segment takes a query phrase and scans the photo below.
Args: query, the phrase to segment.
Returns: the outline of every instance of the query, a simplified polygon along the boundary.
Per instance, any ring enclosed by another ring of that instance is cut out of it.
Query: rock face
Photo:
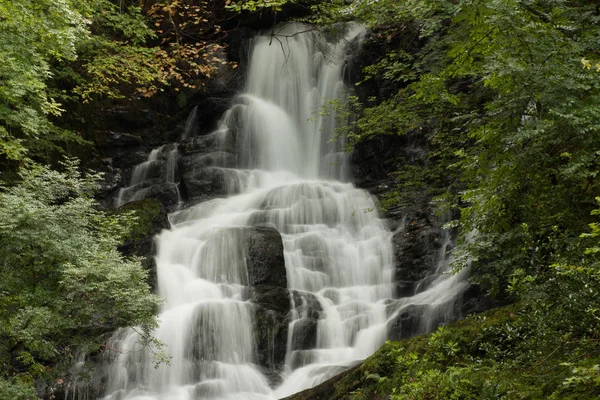
[[[203,201],[209,200],[216,197],[225,197],[228,193],[228,175],[224,170],[215,168],[202,168],[187,172],[182,175],[182,192],[185,198]]]
[[[247,263],[249,283],[250,286],[266,285],[287,288],[287,281],[283,251],[283,245],[281,236],[278,231],[273,228],[260,226],[247,229],[249,232],[247,239]]]
[[[290,312],[290,294],[287,288],[287,280],[281,235],[274,228],[257,226],[259,227],[244,228],[244,242],[249,288],[248,296],[254,305],[255,319],[254,329],[258,359],[258,364],[267,370],[267,374],[275,383],[278,379],[277,373],[281,368],[285,360]]]
[[[230,143],[222,143],[216,134],[201,135],[182,142],[179,146],[178,172],[180,176],[182,197],[186,200],[203,201],[236,193],[239,191],[239,187],[236,171],[230,169],[236,165],[237,159]]]
[[[431,192],[444,192],[449,182],[427,182],[428,187],[411,195],[410,204],[388,208],[384,215],[388,220],[393,237],[395,265],[393,277],[397,299],[410,297],[423,292],[439,277],[445,268],[456,241],[456,234],[442,229],[443,224],[458,217],[457,212],[440,217],[435,214]],[[424,126],[400,135],[381,136],[365,140],[356,146],[351,157],[356,185],[381,198],[396,187],[394,172],[428,163],[426,133],[431,127]],[[446,304],[439,305],[436,313],[430,306],[407,305],[402,302],[390,305],[388,315],[393,318],[388,322],[388,336],[392,339],[400,339],[429,331],[441,324],[449,323],[470,313],[484,310],[499,303],[488,299],[476,286],[467,285],[459,296]],[[382,46],[394,46],[410,53],[417,51],[424,44],[411,34],[415,31],[406,25],[404,35],[387,39],[387,41],[378,40],[378,32],[371,32],[349,62],[346,79],[351,83],[362,80],[362,68],[378,60],[383,51]],[[373,104],[389,97],[389,93],[396,93],[401,87],[392,85],[381,76],[376,76],[355,88],[358,96],[364,104]]]
[[[413,214],[408,213],[407,218],[395,232],[392,239],[394,245],[396,264],[395,277],[399,297],[411,296],[420,292],[422,288],[426,287],[428,282],[440,276],[435,271],[440,255],[448,254],[445,248],[441,250],[441,246],[449,246],[441,241],[442,233],[439,222],[430,213],[421,211]]]
[[[292,290],[292,300],[293,308],[292,313],[294,317],[294,321],[289,328],[291,330],[290,351],[291,363],[293,368],[297,368],[313,361],[313,352],[309,351],[317,346],[317,332],[319,320],[322,316],[322,305],[313,293],[296,290]]]
[[[164,229],[169,229],[170,225],[167,218],[167,211],[160,201],[153,199],[147,199],[140,201],[129,203],[120,208],[116,212],[133,212],[138,219],[134,225],[131,235],[120,248],[121,252],[126,256],[137,256],[142,257],[142,266],[149,272],[149,284],[155,289],[157,284],[156,279],[156,265],[154,257],[155,252],[154,243],[154,237]]]

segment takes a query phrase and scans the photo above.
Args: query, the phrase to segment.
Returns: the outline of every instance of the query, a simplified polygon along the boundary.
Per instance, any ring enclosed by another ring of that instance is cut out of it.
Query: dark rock
[[[152,199],[143,200],[129,203],[114,211],[116,213],[133,211],[135,216],[138,218],[134,225],[130,236],[119,249],[126,256],[137,256],[142,257],[142,265],[149,273],[149,282],[152,287],[156,289],[156,265],[154,257],[155,250],[154,243],[154,237],[164,229],[169,229],[170,225],[167,216],[167,211],[163,205],[158,200]]]
[[[181,154],[202,153],[206,153],[213,152],[221,150],[221,144],[219,139],[217,135],[213,134],[209,134],[207,135],[197,136],[184,141],[179,144],[179,151]]]
[[[228,168],[235,167],[237,158],[234,154],[225,152],[216,151],[209,153],[200,153],[184,155],[179,159],[178,166],[183,174],[192,172],[195,170],[207,167],[226,167]]]
[[[357,186],[368,190],[374,194],[379,194],[386,191],[387,187],[393,185],[393,179],[388,176],[397,169],[397,160],[402,154],[407,146],[406,136],[389,135],[388,136],[371,139],[360,142],[356,145],[351,155],[352,173]]]
[[[159,200],[164,206],[169,207],[173,206],[177,204],[179,200],[179,195],[177,185],[178,184],[163,182],[152,185],[148,188],[143,197],[147,199],[151,198]]]
[[[270,310],[280,315],[287,315],[290,310],[290,303],[291,297],[288,289],[282,287],[266,285],[259,285],[250,289],[250,295],[249,297],[252,302],[259,305],[268,310]]]
[[[112,158],[106,158],[101,160],[101,164],[97,166],[94,170],[102,172],[103,176],[99,183],[99,187],[96,193],[96,200],[100,203],[103,208],[107,209],[112,207],[114,198],[119,189],[122,185],[123,179],[122,171],[118,168],[114,168]]]
[[[414,282],[410,281],[397,280],[396,283],[396,295],[398,298],[407,297],[413,296],[415,293],[415,286]]]
[[[165,181],[166,169],[166,161],[163,159],[159,159],[148,163],[143,163],[146,167],[145,176],[145,180],[150,181],[154,181],[161,182]],[[131,177],[134,173],[135,167],[129,170],[125,182],[127,184],[131,181]],[[143,162],[147,161],[146,158]]]
[[[281,370],[285,362],[289,321],[287,313],[281,313],[266,307],[257,302],[254,308],[254,334],[256,350],[259,365],[269,370]],[[289,292],[285,289],[280,288],[277,299],[272,298],[268,305],[278,304],[278,309],[287,303],[289,310]],[[253,302],[261,301],[261,299],[253,298]]]
[[[277,230],[272,227],[257,227],[248,228],[246,241],[247,251],[247,256],[246,263],[248,271],[249,286],[263,285],[276,286],[283,288],[287,288],[287,278],[283,250],[283,245],[281,236]]]
[[[101,144],[108,147],[133,147],[142,145],[143,141],[141,137],[129,133],[121,132],[106,131],[103,136],[104,142]]]
[[[495,307],[499,307],[510,303],[508,296],[502,293],[494,297],[488,296],[481,288],[481,287],[475,284],[469,284],[465,290],[460,294],[455,305],[455,312],[461,319],[471,314],[480,313]]]
[[[292,350],[308,350],[316,347],[317,337],[318,320],[313,318],[304,318],[297,320],[291,325],[292,331],[292,337],[291,344]]]
[[[292,290],[292,300],[294,308],[294,312],[300,317],[305,318],[320,319],[323,309],[320,303],[314,294],[307,292]]]
[[[278,231],[271,227],[260,227],[236,228],[241,230],[244,243],[244,250],[243,254],[248,272],[248,289],[246,296],[253,304],[255,322],[254,329],[255,344],[257,352],[259,365],[271,371],[270,375],[274,378],[279,375],[273,371],[281,369],[285,361],[291,300],[290,292],[287,288],[287,278],[284,259],[282,238]]]
[[[397,281],[406,281],[415,282],[423,279],[435,269],[437,265],[440,232],[439,223],[436,223],[426,216],[422,216],[419,218],[411,219],[401,228],[395,232],[392,239],[396,264],[395,276]]]
[[[152,127],[156,125],[155,117],[151,110],[147,108],[141,107],[114,106],[104,111],[104,123],[108,130],[116,130],[125,128],[129,131],[134,131]]]
[[[398,313],[393,319],[389,321],[387,327],[388,339],[393,340],[398,340],[411,337],[423,333],[423,329],[422,324],[423,316],[426,312],[428,305],[409,305],[398,312]]]
[[[230,192],[230,188],[234,187],[235,182],[233,177],[229,175],[227,170],[209,167],[182,174],[182,193],[188,198],[200,198],[204,200],[208,200],[212,198],[225,196]]]

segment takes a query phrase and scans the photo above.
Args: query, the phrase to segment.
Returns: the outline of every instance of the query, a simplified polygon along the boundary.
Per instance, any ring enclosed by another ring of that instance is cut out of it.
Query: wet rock
[[[290,293],[287,287],[287,280],[282,239],[278,231],[274,228],[257,226],[257,227],[243,228],[244,252],[248,275],[248,283],[249,287],[247,296],[254,305],[254,334],[259,365],[270,370],[280,370],[285,362],[291,301]]]
[[[304,318],[298,320],[293,323],[292,328],[293,329],[291,342],[292,350],[308,350],[316,347],[317,337],[318,320],[314,318]]]
[[[184,141],[179,144],[179,152],[183,154],[200,153],[206,153],[218,151],[221,149],[221,144],[217,135],[212,134],[208,134],[190,138]]]
[[[259,305],[268,310],[270,310],[280,315],[287,315],[290,310],[290,294],[287,288],[265,285],[261,285],[250,288],[250,295],[249,297],[252,302]]]
[[[426,309],[430,306],[426,305],[409,305],[399,311],[395,317],[387,323],[387,329],[388,339],[393,340],[398,340],[411,337],[423,333],[424,330],[422,325],[423,315],[426,314]]]
[[[123,245],[118,249],[126,256],[137,256],[142,257],[142,265],[149,273],[149,283],[155,290],[156,286],[156,265],[154,257],[155,252],[154,237],[164,229],[169,229],[170,225],[167,216],[167,211],[160,201],[153,199],[143,200],[129,203],[114,211],[116,213],[133,211],[137,219],[130,235]]]
[[[276,229],[269,227],[259,227],[248,228],[246,240],[247,252],[246,264],[248,269],[249,286],[267,285],[272,286],[277,286],[283,288],[287,288],[287,278],[283,250],[283,245],[281,236]]]
[[[323,310],[321,304],[313,293],[306,292],[293,290],[291,295],[294,307],[294,311],[299,317],[305,318],[320,319]]]
[[[396,297],[400,298],[413,296],[415,293],[415,286],[414,282],[410,281],[398,280],[396,282]]]
[[[176,184],[164,182],[160,182],[152,185],[145,191],[143,197],[147,199],[150,198],[156,199],[162,203],[165,207],[171,207],[177,204],[179,200],[179,196]]]
[[[231,177],[227,175],[227,172],[221,169],[209,167],[185,173],[182,176],[182,193],[188,198],[200,198],[203,200],[208,200],[212,198],[225,196],[228,192],[228,183],[230,183]]]
[[[194,170],[209,167],[222,167],[231,168],[235,166],[237,158],[234,154],[220,151],[216,151],[214,152],[189,154],[181,157],[178,162],[178,166],[183,173],[193,172]]]
[[[276,371],[280,371],[285,363],[289,320],[287,313],[282,313],[272,309],[265,307],[260,298],[253,297],[252,301],[257,302],[254,307],[254,334],[256,350],[259,365],[269,370]],[[285,289],[281,289],[275,302],[269,301],[267,306],[277,303],[281,304],[276,308],[282,308],[281,306],[286,304],[286,299],[289,308],[289,292]]]

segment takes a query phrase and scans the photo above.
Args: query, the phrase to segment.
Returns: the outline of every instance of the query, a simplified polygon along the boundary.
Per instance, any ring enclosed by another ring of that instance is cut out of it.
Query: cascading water
[[[159,235],[157,256],[158,292],[165,300],[156,337],[167,345],[172,364],[153,367],[151,356],[137,346],[138,336],[133,330],[121,330],[111,339],[108,348],[126,349],[108,366],[106,400],[277,399],[319,383],[344,367],[373,353],[386,339],[388,321],[397,310],[414,301],[436,302],[430,290],[406,299],[391,311],[393,256],[390,231],[379,217],[372,196],[348,183],[347,158],[342,151],[343,143],[331,143],[338,123],[335,113],[315,120],[314,115],[329,99],[344,99],[346,90],[342,78],[344,52],[348,43],[359,38],[363,31],[357,26],[348,27],[344,38],[333,46],[317,35],[302,32],[307,27],[290,25],[283,28],[281,46],[268,36],[259,36],[253,40],[246,88],[223,117],[219,129],[213,134],[224,145],[235,143],[237,168],[215,167],[229,180],[229,197],[210,200],[171,214],[172,229]],[[315,344],[310,348],[298,346],[295,339],[302,324],[315,318],[310,309],[292,303],[285,365],[280,372],[283,381],[274,388],[257,364],[253,308],[245,293],[249,280],[243,228],[258,224],[274,227],[282,236],[288,287],[298,295],[291,299],[315,299],[319,308]],[[172,148],[168,153],[166,181],[175,182],[173,157],[177,155]],[[437,283],[456,287],[452,280],[442,275]],[[222,151],[205,157],[223,158]],[[326,58],[320,50],[326,47],[331,51]]]
[[[130,179],[129,186],[120,189],[115,199],[114,203],[115,207],[119,207],[129,202],[140,200],[153,196],[153,186],[165,184],[171,186],[177,197],[178,202],[181,201],[179,186],[175,179],[177,164],[176,160],[178,152],[176,143],[168,145],[164,145],[152,150],[148,156],[147,160],[134,167]]]

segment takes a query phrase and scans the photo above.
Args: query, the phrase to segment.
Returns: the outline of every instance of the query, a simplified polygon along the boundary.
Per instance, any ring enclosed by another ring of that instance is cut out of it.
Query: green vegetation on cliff
[[[453,251],[454,270],[471,267],[471,279],[495,295],[500,295],[522,305],[509,318],[499,311],[493,315],[495,326],[479,316],[430,336],[388,345],[348,376],[336,398],[459,399],[488,398],[596,398],[599,394],[600,309],[597,204],[600,194],[600,8],[596,1],[528,0],[392,1],[320,4],[318,21],[359,20],[372,29],[368,45],[381,50],[365,66],[358,92],[373,81],[385,86],[385,95],[359,98],[359,117],[349,137],[355,143],[385,134],[409,135],[420,140],[429,151],[417,165],[404,167],[395,175],[397,188],[386,195],[388,205],[407,203],[423,187],[433,188],[433,202],[439,210],[460,209],[460,220],[451,223],[463,239]]]
[[[160,299],[151,293],[146,281],[147,275],[137,259],[125,260],[116,248],[129,233],[129,226],[135,222],[130,215],[111,215],[98,210],[92,197],[99,176],[81,175],[73,161],[64,164],[64,172],[58,172],[42,167],[33,167],[24,171],[21,183],[5,189],[0,193],[0,270],[2,277],[0,284],[0,387],[0,399],[31,398],[34,379],[39,379],[60,386],[73,359],[81,353],[93,353],[99,350],[107,334],[120,327],[137,326],[149,345],[155,344],[151,336]]]
[[[90,0],[86,1],[64,0],[0,0],[0,28],[3,38],[0,48],[0,131],[0,169],[13,171],[28,158],[41,162],[55,162],[58,154],[72,153],[74,147],[83,146],[89,149],[94,138],[86,132],[85,122],[91,123],[105,106],[121,99],[127,100],[152,96],[169,87],[177,91],[186,88],[198,88],[225,63],[223,51],[217,40],[223,35],[214,10],[225,12],[223,5],[170,0],[144,2],[135,0]]]
[[[531,310],[525,306],[519,305],[492,310],[439,329],[435,333],[395,342],[388,342],[372,356],[331,383],[291,396],[290,400],[344,399],[349,400],[410,400],[483,399],[592,399],[600,396],[600,346],[596,340],[583,338],[568,340],[555,334],[552,327],[546,326],[540,319],[530,319]]]
[[[90,128],[102,124],[98,120],[104,108],[153,96],[167,89],[173,92],[200,88],[225,63],[223,49],[218,41],[224,34],[216,22],[226,11],[223,3],[170,0],[145,1],[131,0],[0,0],[0,151],[0,400],[30,399],[48,395],[70,382],[68,369],[77,356],[99,352],[107,334],[120,327],[137,326],[147,346],[159,345],[151,337],[160,300],[150,292],[148,273],[141,267],[151,262],[134,258],[124,258],[120,251],[135,254],[140,248],[152,246],[147,233],[163,226],[164,214],[158,202],[146,201],[137,205],[137,209],[111,213],[102,212],[93,198],[100,176],[80,174],[76,161],[61,163],[62,155],[86,154],[86,162],[91,164],[97,132]]]

